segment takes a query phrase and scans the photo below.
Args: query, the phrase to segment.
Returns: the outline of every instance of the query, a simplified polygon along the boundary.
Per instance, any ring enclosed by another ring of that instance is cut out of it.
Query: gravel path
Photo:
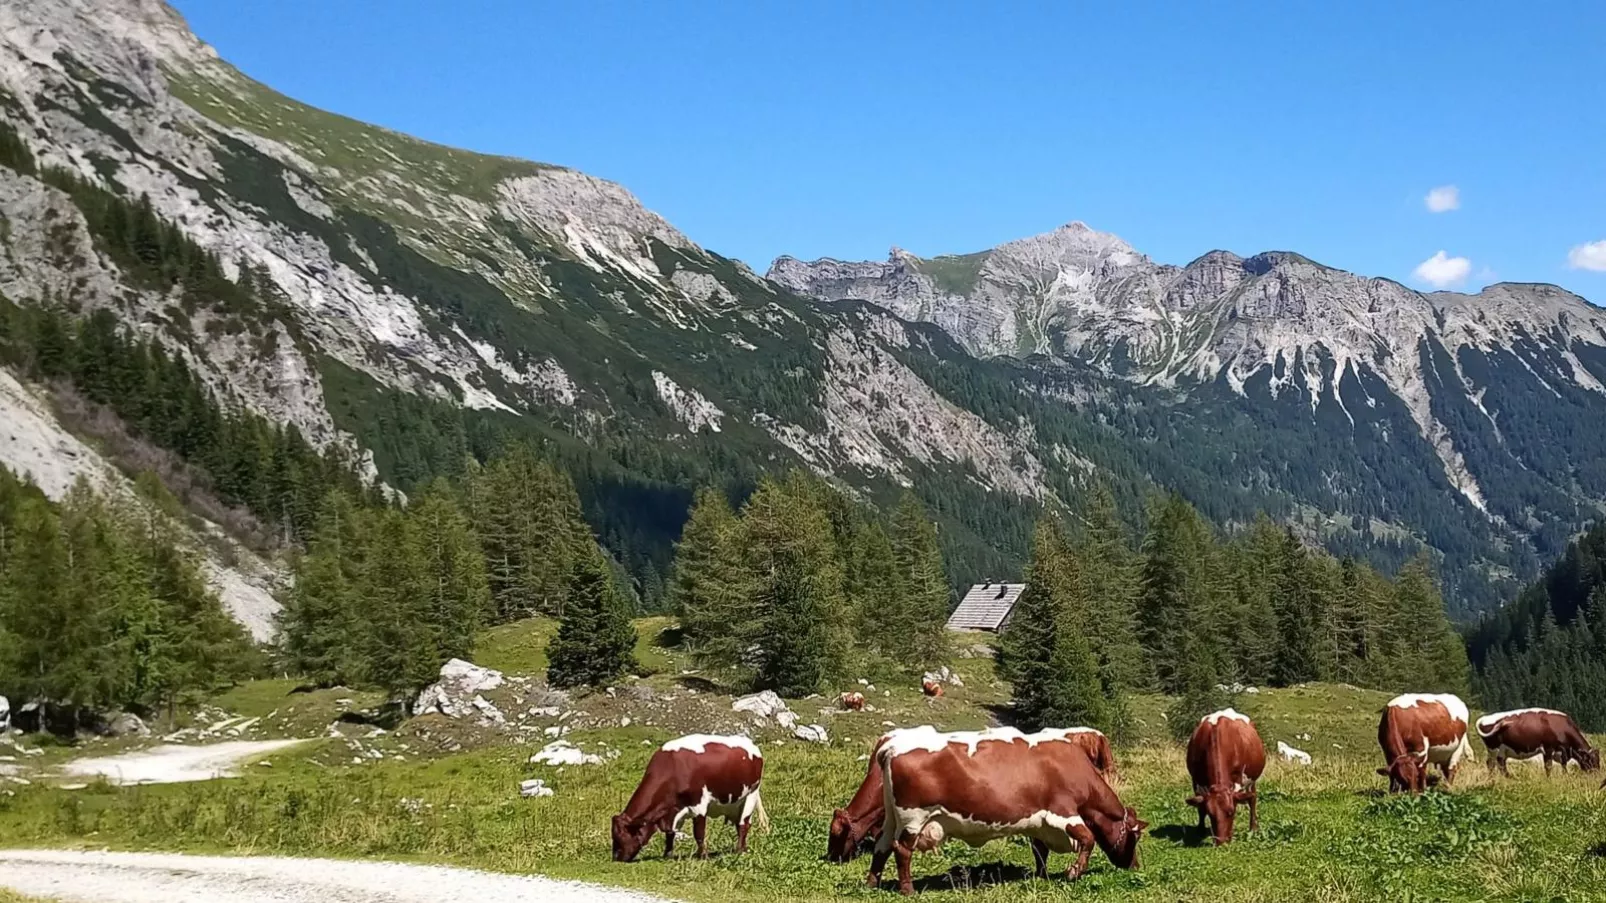
[[[0,850],[0,886],[23,894],[44,897],[68,903],[527,903],[666,903],[661,899],[637,892],[531,876],[513,876],[462,869],[397,863],[263,857],[222,857],[169,854],[35,850]]]
[[[268,741],[237,741],[191,746],[162,746],[114,756],[74,760],[62,766],[62,774],[83,777],[103,777],[115,784],[179,783],[235,776],[237,766],[250,759],[305,742],[301,740],[272,740]]]

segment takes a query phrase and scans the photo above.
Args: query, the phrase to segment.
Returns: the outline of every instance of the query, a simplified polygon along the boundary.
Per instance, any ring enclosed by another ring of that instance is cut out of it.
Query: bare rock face
[[[440,680],[421,691],[413,706],[414,716],[435,712],[454,718],[480,716],[491,717],[485,710],[489,707],[494,713],[495,709],[480,694],[504,686],[504,677],[501,672],[458,659],[451,659],[441,667]],[[492,720],[504,720],[499,711]]]

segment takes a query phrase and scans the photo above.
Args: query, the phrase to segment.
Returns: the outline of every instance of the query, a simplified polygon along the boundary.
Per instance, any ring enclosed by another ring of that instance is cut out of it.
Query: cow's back
[[[1387,756],[1394,757],[1405,754],[1421,756],[1429,755],[1435,760],[1454,754],[1465,746],[1468,726],[1465,705],[1452,695],[1421,696],[1405,695],[1392,700],[1385,708],[1379,729],[1379,741]]]

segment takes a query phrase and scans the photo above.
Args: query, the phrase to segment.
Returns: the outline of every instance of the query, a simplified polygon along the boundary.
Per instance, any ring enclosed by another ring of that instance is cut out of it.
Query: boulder
[[[528,798],[550,797],[554,795],[553,789],[546,786],[543,779],[530,779],[520,783],[520,797]]]
[[[922,681],[930,681],[956,687],[965,687],[962,679],[946,665],[936,670],[926,672]]]
[[[547,745],[529,759],[529,763],[552,766],[587,765],[597,765],[603,762],[602,757],[594,754],[588,754],[564,740],[558,740]]]
[[[792,734],[799,739],[804,741],[822,744],[827,744],[829,740],[826,728],[820,725],[815,724],[795,727]]]
[[[438,681],[425,688],[419,695],[413,706],[413,715],[420,715],[435,712],[454,718],[468,716],[485,710],[476,708],[480,693],[501,687],[505,681],[501,672],[481,667],[459,659],[452,659],[442,666]]]
[[[732,704],[732,711],[748,713],[760,719],[767,719],[774,718],[780,712],[788,711],[788,706],[774,691],[766,690],[761,692],[738,698]]]
[[[1293,747],[1282,741],[1278,741],[1277,750],[1281,760],[1307,766],[1312,764],[1312,758],[1308,753]]]
[[[114,737],[136,736],[143,737],[149,736],[151,732],[145,723],[137,716],[131,713],[123,712],[112,715],[106,723],[105,734]]]

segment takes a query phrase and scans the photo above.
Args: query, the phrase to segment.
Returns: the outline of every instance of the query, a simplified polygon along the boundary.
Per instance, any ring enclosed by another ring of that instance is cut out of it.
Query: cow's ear
[[[1247,791],[1237,791],[1234,795],[1234,799],[1235,803],[1242,804],[1249,802],[1252,798],[1250,793]]]
[[[1204,801],[1202,796],[1198,795],[1194,795],[1185,799],[1185,803],[1190,806],[1197,807],[1201,806]]]
[[[1376,769],[1377,774],[1385,777],[1390,776],[1391,772],[1388,768],[1380,768]]]
[[[1149,822],[1139,820],[1134,823],[1132,830],[1134,834],[1140,834],[1146,830],[1149,826]]]

